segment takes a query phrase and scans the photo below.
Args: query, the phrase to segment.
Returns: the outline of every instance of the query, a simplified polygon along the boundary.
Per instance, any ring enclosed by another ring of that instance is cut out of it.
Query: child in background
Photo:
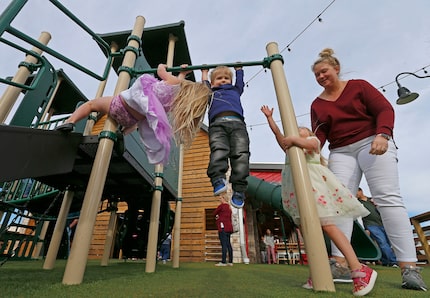
[[[226,173],[229,167],[229,160],[231,167],[230,183],[232,183],[233,193],[231,201],[232,206],[239,208],[244,207],[245,193],[247,186],[247,181],[246,179],[249,175],[249,138],[244,120],[243,110],[240,97],[243,92],[244,85],[243,78],[243,71],[241,67],[235,67],[236,75],[236,83],[232,85],[233,74],[229,68],[225,66],[218,66],[210,73],[210,85],[213,93],[209,103],[209,109],[208,113],[209,119],[210,162],[207,170],[207,174],[211,181],[214,191],[215,196],[227,191]],[[208,69],[202,69],[202,80],[209,85],[208,78]]]
[[[125,134],[131,132],[137,128],[146,151],[149,162],[153,164],[167,163],[170,150],[170,141],[174,133],[177,137],[177,142],[183,142],[185,147],[189,146],[193,139],[206,110],[207,99],[212,91],[203,83],[197,83],[185,80],[185,75],[191,71],[184,71],[175,76],[166,71],[167,66],[161,63],[157,69],[157,74],[161,81],[149,74],[144,74],[138,77],[131,87],[121,92],[116,96],[106,96],[91,100],[78,107],[66,121],[63,125],[58,126],[55,130],[66,131],[72,131],[76,122],[85,118],[92,112],[98,112],[102,115],[107,114],[115,120]],[[169,113],[173,123],[173,132],[169,120],[167,113]]]
[[[273,259],[273,264],[276,264],[277,262],[275,252],[275,241],[274,236],[269,228],[268,230],[267,228],[264,238],[264,242],[266,246],[266,252],[268,264],[271,264]]]
[[[287,151],[291,147],[295,146],[303,149],[306,159],[320,222],[323,230],[342,252],[345,256],[350,267],[354,285],[353,292],[354,296],[363,296],[369,293],[373,289],[378,273],[365,265],[360,263],[348,239],[336,225],[341,218],[354,218],[363,217],[369,214],[368,210],[364,208],[345,186],[343,186],[329,169],[321,164],[320,155],[320,143],[317,137],[308,129],[303,127],[299,128],[299,136],[289,136],[285,137],[280,130],[273,118],[273,110],[264,105],[261,110],[266,117],[270,127],[276,138],[280,147],[286,152],[285,167],[282,172],[282,200],[284,209],[290,214],[297,225],[300,225],[300,216],[298,208],[298,203]],[[312,289],[312,280],[310,276],[304,288]]]

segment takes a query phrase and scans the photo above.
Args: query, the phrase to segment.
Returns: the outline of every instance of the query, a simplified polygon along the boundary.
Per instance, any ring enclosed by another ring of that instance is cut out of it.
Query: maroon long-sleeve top
[[[232,218],[232,213],[230,205],[226,203],[222,203],[215,209],[214,213],[215,219],[216,217],[216,222],[218,230],[220,233],[222,231],[222,227],[224,227],[224,231],[227,232],[232,233],[233,231]]]
[[[321,143],[322,148],[327,140],[329,143],[329,149],[332,149],[349,145],[370,136],[383,133],[393,136],[394,118],[394,110],[392,106],[384,96],[374,87],[366,81],[357,79],[348,81],[342,93],[336,101],[328,101],[317,97],[313,102],[311,106],[311,114],[312,128]]]

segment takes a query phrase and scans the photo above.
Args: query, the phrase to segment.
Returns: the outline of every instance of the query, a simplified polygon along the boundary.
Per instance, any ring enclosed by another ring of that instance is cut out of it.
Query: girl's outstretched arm
[[[273,114],[273,108],[270,109],[267,105],[262,105],[261,110],[266,117],[268,122],[269,126],[274,134],[279,145],[284,152],[286,150],[285,145],[283,141],[285,137],[277,125],[272,116]]]
[[[159,64],[157,70],[157,74],[160,78],[168,84],[171,85],[176,85],[180,83],[191,70],[185,70],[180,72],[178,76],[175,76],[171,73],[166,71],[167,65],[165,64]],[[189,65],[185,64],[184,64],[180,66],[182,67],[186,67]]]
[[[281,148],[284,151],[288,149],[293,146],[295,146],[311,151],[319,152],[319,144],[316,138],[308,138],[300,136],[290,136],[286,137],[280,130],[273,118],[273,108],[270,109],[268,106],[264,105],[261,108],[261,110],[266,117],[269,125],[276,138],[278,144]]]

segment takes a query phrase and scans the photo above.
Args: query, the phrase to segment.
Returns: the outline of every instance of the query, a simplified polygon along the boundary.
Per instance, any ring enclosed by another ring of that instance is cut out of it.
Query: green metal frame
[[[0,36],[2,36],[4,32],[7,32],[35,47],[36,47],[73,67],[98,80],[102,81],[107,79],[112,61],[114,55],[111,54],[110,47],[101,37],[94,32],[68,10],[57,0],[48,0],[86,32],[98,43],[105,52],[107,56],[107,61],[102,75],[99,75],[87,68],[77,63],[47,46],[43,44],[11,26],[11,23],[27,2],[29,0],[15,0],[10,3],[0,17]],[[21,51],[34,56],[40,61],[40,55],[38,55],[2,38],[0,38],[0,42],[5,43]],[[38,82],[35,82],[30,86],[14,83],[9,80],[0,78],[0,82],[22,88],[27,90],[34,89]]]

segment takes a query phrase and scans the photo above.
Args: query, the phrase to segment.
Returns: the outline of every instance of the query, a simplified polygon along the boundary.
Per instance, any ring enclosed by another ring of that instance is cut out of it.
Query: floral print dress
[[[310,153],[305,150],[305,155],[318,214],[322,225],[334,224],[341,218],[351,218],[355,219],[359,217],[363,217],[369,214],[368,210],[361,204],[358,200],[336,177],[329,169],[321,164],[320,159],[320,154],[314,152]],[[298,199],[293,180],[289,158],[287,153],[285,161],[285,166],[282,172],[282,201],[284,209],[289,213],[298,226],[300,223],[300,217],[298,205]],[[312,136],[310,138],[315,138],[319,141],[316,137]]]

